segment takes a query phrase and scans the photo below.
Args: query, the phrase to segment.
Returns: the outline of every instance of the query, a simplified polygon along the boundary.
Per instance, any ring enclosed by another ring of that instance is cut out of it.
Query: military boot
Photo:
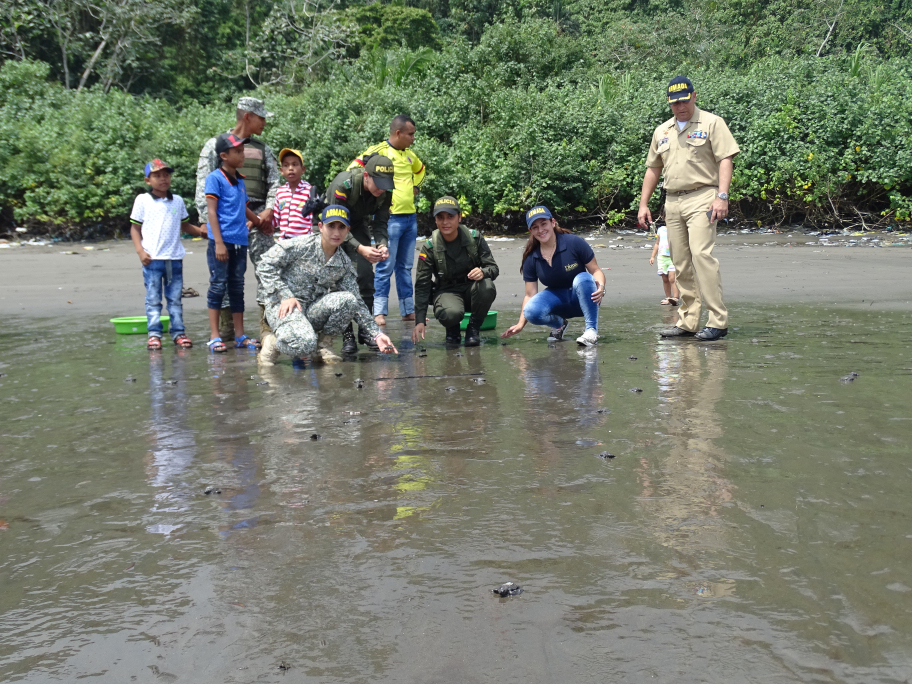
[[[480,346],[481,343],[479,327],[471,322],[466,326],[465,347],[473,347]]]
[[[379,347],[375,340],[365,334],[363,330],[359,326],[358,337],[358,342],[373,351],[378,351]]]
[[[322,361],[324,363],[337,363],[342,361],[342,358],[335,354],[333,350],[334,338],[332,335],[320,334],[318,342],[318,348],[315,353],[313,359]]]
[[[341,350],[343,355],[353,355],[357,353],[358,347],[355,339],[355,335],[352,323],[351,322],[343,333],[343,342]]]
[[[460,325],[450,326],[446,327],[446,334],[445,343],[449,345],[459,345],[462,343]]]

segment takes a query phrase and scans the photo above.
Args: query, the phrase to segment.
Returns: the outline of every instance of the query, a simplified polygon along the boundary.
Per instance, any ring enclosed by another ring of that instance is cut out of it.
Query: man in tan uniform
[[[739,149],[724,120],[696,107],[696,93],[690,79],[678,75],[668,84],[667,98],[674,116],[655,129],[648,153],[638,215],[638,223],[644,227],[653,222],[648,203],[662,175],[666,192],[665,207],[669,241],[682,302],[677,325],[660,333],[664,337],[692,336],[707,341],[720,339],[728,333],[728,313],[723,302],[719,263],[713,255],[717,221],[728,216],[728,192],[733,171],[733,159]],[[702,303],[709,310],[707,326],[698,332]]]

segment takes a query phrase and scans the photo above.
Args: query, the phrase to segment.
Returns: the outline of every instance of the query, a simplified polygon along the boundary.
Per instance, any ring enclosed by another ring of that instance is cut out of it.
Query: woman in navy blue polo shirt
[[[528,322],[538,325],[548,325],[551,329],[549,340],[561,340],[569,323],[568,318],[585,317],[585,331],[577,340],[578,344],[589,347],[595,345],[598,337],[598,308],[605,291],[605,277],[597,263],[593,251],[586,241],[559,226],[545,206],[536,206],[527,212],[526,220],[531,234],[523,253],[521,269],[525,283],[525,295],[519,322],[502,333],[501,338],[508,338],[520,332]],[[541,292],[537,291],[539,281],[547,288]]]

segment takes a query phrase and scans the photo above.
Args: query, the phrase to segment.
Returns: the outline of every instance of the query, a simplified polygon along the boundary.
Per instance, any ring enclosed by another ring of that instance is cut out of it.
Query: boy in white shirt
[[[677,306],[679,302],[679,296],[675,281],[675,268],[672,262],[667,230],[667,226],[660,226],[657,230],[655,243],[649,261],[652,266],[658,257],[658,274],[662,278],[665,294],[665,298],[659,304]]]
[[[186,252],[179,238],[182,230],[194,235],[201,235],[200,228],[189,223],[188,213],[181,197],[170,192],[172,168],[160,159],[155,159],[145,165],[144,176],[150,192],[137,196],[130,216],[132,241],[143,267],[143,274],[146,291],[145,305],[147,318],[148,339],[147,348],[160,351],[163,326],[160,319],[163,294],[166,301],[170,320],[170,332],[176,346],[183,348],[192,348],[192,342],[185,332],[182,315],[182,260]]]

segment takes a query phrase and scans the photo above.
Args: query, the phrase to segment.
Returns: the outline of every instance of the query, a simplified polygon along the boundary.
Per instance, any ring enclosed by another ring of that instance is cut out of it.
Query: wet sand
[[[820,245],[820,238],[801,234],[721,234],[715,253],[720,261],[727,305],[734,312],[745,304],[782,302],[873,307],[877,309],[903,309],[912,306],[912,281],[909,277],[910,242],[882,234],[865,238],[846,236],[830,238],[834,245]],[[139,261],[129,240],[88,244],[56,242],[48,246],[22,246],[0,250],[0,315],[34,317],[143,315],[144,291]],[[607,269],[607,306],[657,302],[663,295],[660,279],[648,261],[652,243],[642,236],[610,234],[596,237],[592,243],[600,266]],[[519,266],[524,238],[505,241],[493,240],[490,245],[502,273],[497,281],[498,297],[493,308],[505,311],[518,310],[523,290]],[[208,276],[204,241],[185,240],[187,255],[184,266],[184,286],[197,289],[202,296],[184,300],[185,316],[204,311]],[[254,301],[255,289],[252,271],[247,269],[247,305]],[[881,244],[900,243],[895,246],[863,246],[878,238]]]

